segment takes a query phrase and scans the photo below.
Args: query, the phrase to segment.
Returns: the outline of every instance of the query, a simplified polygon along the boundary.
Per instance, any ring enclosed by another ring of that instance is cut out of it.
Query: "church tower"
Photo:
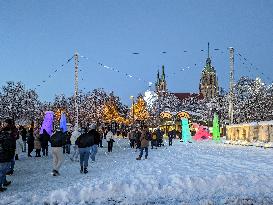
[[[162,73],[160,78],[160,74],[158,70],[157,75],[157,80],[155,84],[155,86],[157,94],[163,94],[167,92],[167,86],[165,74],[165,69],[163,64],[162,69]]]
[[[209,42],[208,44],[208,56],[206,62],[206,64],[202,72],[200,82],[199,88],[199,92],[204,96],[204,98],[208,100],[218,96],[219,92],[218,82],[215,69],[214,68],[211,63],[211,61],[209,53]]]

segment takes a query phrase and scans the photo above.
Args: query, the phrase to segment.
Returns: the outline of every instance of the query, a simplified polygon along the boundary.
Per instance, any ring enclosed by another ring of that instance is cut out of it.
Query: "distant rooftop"
[[[203,100],[204,99],[204,95],[203,97],[202,93],[171,93],[173,94],[182,101],[188,98],[195,98],[199,100]]]

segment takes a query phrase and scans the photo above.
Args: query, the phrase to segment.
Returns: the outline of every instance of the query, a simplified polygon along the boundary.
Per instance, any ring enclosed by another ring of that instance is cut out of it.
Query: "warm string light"
[[[149,118],[149,114],[146,103],[143,98],[142,96],[139,96],[136,103],[133,106],[132,104],[130,115],[131,113],[131,118],[133,118],[133,111],[134,113],[134,117],[133,121],[136,120],[141,121],[145,121]]]

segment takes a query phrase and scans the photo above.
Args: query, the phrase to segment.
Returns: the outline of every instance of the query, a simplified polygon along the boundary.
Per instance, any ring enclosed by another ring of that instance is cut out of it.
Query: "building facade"
[[[208,56],[206,62],[206,64],[201,74],[200,82],[199,87],[199,92],[203,95],[205,99],[209,100],[213,98],[218,96],[219,94],[218,80],[216,75],[216,71],[214,67],[212,65],[211,60],[209,54],[209,42],[208,44]]]

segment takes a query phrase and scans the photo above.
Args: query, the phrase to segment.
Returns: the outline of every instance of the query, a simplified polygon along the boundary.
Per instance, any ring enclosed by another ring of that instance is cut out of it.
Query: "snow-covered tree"
[[[252,79],[246,77],[242,77],[236,84],[235,87],[234,110],[235,110],[234,115],[234,122],[236,123],[256,121],[272,120],[273,103],[272,98],[273,98],[272,87],[265,85],[260,78]]]
[[[16,82],[8,81],[2,88],[0,92],[0,117],[2,121],[6,118],[12,118],[17,122],[15,123],[23,124],[27,124],[34,120],[38,115],[39,117],[40,107],[41,105],[38,99],[38,95],[35,91],[30,89],[26,89],[23,83],[19,82],[14,83]]]

